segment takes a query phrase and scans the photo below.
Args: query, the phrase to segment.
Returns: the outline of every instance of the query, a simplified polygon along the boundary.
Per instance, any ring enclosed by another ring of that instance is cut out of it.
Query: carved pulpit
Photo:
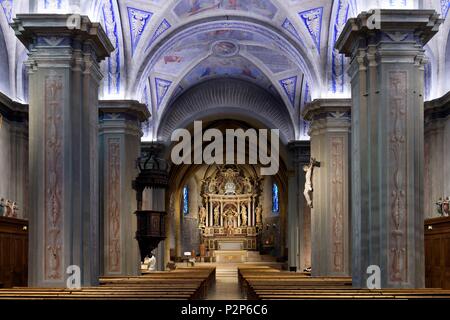
[[[138,167],[140,172],[137,178],[133,182],[133,187],[136,191],[137,209],[135,213],[137,217],[137,225],[136,238],[138,242],[142,261],[158,246],[159,242],[166,238],[165,225],[165,220],[166,212],[160,211],[142,210],[143,193],[146,188],[159,188],[166,189],[168,186],[168,166],[166,161],[157,156],[160,152],[160,146],[153,144],[142,150],[142,155],[138,160]]]

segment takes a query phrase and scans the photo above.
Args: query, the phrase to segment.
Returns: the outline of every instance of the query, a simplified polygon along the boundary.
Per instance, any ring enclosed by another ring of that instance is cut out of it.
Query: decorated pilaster
[[[305,190],[305,195],[311,198],[312,260],[312,276],[345,276],[350,275],[350,205],[350,142],[351,120],[350,112],[351,106],[351,101],[347,99],[322,99],[313,101],[305,108],[303,115],[306,120],[311,122],[310,136],[311,140],[311,163],[304,169],[307,173],[307,179],[311,180],[304,186],[309,188],[310,194]]]
[[[98,202],[98,87],[102,76],[99,70],[99,62],[110,54],[113,48],[99,24],[90,22],[89,18],[81,16],[78,25],[68,29],[68,15],[25,14],[16,16],[12,25],[17,37],[29,48],[29,137],[30,194],[29,211],[30,228],[29,251],[29,286],[65,287],[68,267],[73,265],[80,267],[81,285],[92,285],[98,282],[99,268],[99,254],[98,231],[99,225]]]
[[[132,182],[139,173],[135,162],[140,157],[142,132],[141,123],[147,120],[150,115],[146,106],[136,101],[124,100],[104,100],[99,103],[100,131],[100,190],[101,196],[100,209],[102,225],[102,246],[103,250],[102,269],[104,275],[135,275],[139,273],[140,260],[138,246],[135,239],[136,223],[136,217],[134,213],[137,208],[135,192],[132,187]]]
[[[305,173],[302,167],[310,162],[310,141],[293,141],[288,146],[290,152],[291,166],[292,170],[289,176],[289,184],[288,188],[289,192],[288,224],[288,246],[289,270],[296,271],[302,272],[305,268],[311,267],[311,211],[307,204],[303,195],[303,191],[305,183]]]
[[[369,266],[380,267],[381,287],[386,288],[424,288],[424,234],[423,225],[424,217],[423,184],[424,162],[424,69],[425,57],[424,46],[437,32],[442,21],[434,10],[376,10],[372,12],[364,12],[348,21],[336,45],[339,50],[351,58],[350,73],[352,85],[352,217],[353,286],[366,288]]]

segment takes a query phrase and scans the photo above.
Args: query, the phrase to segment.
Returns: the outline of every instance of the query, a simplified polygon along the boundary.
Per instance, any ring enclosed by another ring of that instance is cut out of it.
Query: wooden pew
[[[62,288],[20,288],[4,289],[0,290],[0,300],[113,300],[157,300],[159,299],[170,300],[205,299],[209,287],[215,283],[215,268],[190,268],[188,269],[180,269],[176,271],[164,272],[156,272],[148,273],[142,276],[130,277],[102,277],[100,280],[100,286],[94,287],[85,287],[79,290],[74,290]]]
[[[246,292],[249,299],[266,300],[284,300],[295,299],[299,300],[336,299],[409,299],[450,299],[450,291],[438,289],[387,289],[379,290],[357,289],[352,287],[351,279],[347,277],[312,277],[305,274],[282,272],[276,270],[253,268],[243,268],[239,270],[239,275],[243,290]]]

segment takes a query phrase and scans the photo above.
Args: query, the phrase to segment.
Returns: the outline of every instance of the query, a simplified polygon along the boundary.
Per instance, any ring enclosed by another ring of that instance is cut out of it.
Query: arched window
[[[184,215],[188,215],[189,213],[189,191],[188,186],[184,186],[183,191],[183,199],[182,203],[183,213]]]
[[[277,184],[275,182],[272,187],[272,212],[275,213],[279,213],[279,189]]]

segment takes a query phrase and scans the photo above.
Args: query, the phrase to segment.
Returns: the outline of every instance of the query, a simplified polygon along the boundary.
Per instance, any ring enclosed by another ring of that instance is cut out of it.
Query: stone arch
[[[200,119],[206,117],[210,118],[228,116],[240,119],[251,119],[260,123],[269,128],[278,128],[280,131],[280,138],[284,144],[295,139],[296,133],[296,129],[288,111],[280,99],[275,98],[270,93],[254,84],[239,79],[218,79],[211,81],[203,82],[189,90],[174,101],[172,105],[165,110],[161,117],[157,131],[159,141],[168,142],[173,131],[179,128],[184,128],[196,119]]]

